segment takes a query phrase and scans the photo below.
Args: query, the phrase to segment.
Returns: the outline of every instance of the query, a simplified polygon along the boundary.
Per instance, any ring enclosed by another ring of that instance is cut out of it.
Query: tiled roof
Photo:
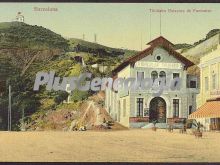
[[[187,68],[194,65],[194,63],[190,61],[190,60],[183,56],[181,54],[174,50],[173,45],[171,42],[164,38],[164,37],[161,36],[148,43],[149,45],[150,43],[150,47],[149,47],[135,55],[127,59],[118,66],[112,71],[114,75],[116,74],[127,66],[131,64],[134,65],[136,61],[140,60],[145,57],[151,54],[152,54],[153,51],[155,47],[160,46],[161,46],[169,52],[169,54],[173,56],[184,63],[186,68]]]
[[[148,43],[147,44],[147,45],[151,45],[155,43],[163,43],[164,41],[169,44],[173,46],[175,45],[162,36],[159,36],[159,37],[153,40]]]
[[[190,115],[189,116],[190,119],[201,118],[220,118],[220,101],[209,101],[207,102],[199,108],[198,109],[198,110],[194,112]]]

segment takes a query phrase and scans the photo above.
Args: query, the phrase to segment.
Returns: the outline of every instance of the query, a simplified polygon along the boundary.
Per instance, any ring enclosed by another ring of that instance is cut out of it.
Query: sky
[[[124,48],[136,50],[140,50],[144,49],[149,41],[159,36],[161,30],[161,35],[163,36],[173,43],[187,43],[191,44],[205,37],[205,36],[211,29],[220,28],[220,4],[201,4],[189,3],[170,4],[136,3],[59,3],[0,3],[0,9],[1,18],[0,16],[0,22],[9,22],[15,19],[17,12],[22,12],[25,18],[25,23],[33,25],[37,25],[45,27],[65,37],[72,38],[70,37],[83,39],[83,33],[85,36],[85,40],[93,42],[95,33],[97,36],[97,42],[104,45],[117,48]],[[57,8],[59,11],[35,11],[33,7],[42,8]],[[168,12],[169,9],[176,10],[182,10],[186,11],[190,8],[191,12]],[[150,9],[159,10],[159,9],[166,10],[166,13],[162,12],[160,17],[160,12],[150,12]],[[212,10],[209,12],[193,12],[193,9],[202,10]],[[161,21],[161,29],[160,26],[160,19]]]

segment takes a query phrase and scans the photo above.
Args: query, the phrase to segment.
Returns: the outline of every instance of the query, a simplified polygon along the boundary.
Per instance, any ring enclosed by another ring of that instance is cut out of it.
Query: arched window
[[[165,77],[166,79],[166,73],[163,71],[162,70],[159,74],[159,76],[160,78]]]
[[[158,75],[157,71],[152,71],[151,73],[151,77],[154,83],[155,79],[159,78],[158,77]]]
[[[162,70],[159,74],[160,79],[161,78],[164,78],[165,80],[164,84],[165,83],[166,85],[166,73],[163,71]],[[160,82],[159,81],[159,83],[160,83]]]

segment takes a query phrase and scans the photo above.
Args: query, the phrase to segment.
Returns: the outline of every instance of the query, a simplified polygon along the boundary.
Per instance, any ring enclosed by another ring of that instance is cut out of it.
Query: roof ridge
[[[162,46],[165,49],[172,55],[180,61],[182,61],[185,65],[186,69],[187,68],[191,66],[196,65],[194,63],[182,55],[174,49],[172,45],[168,44],[166,44],[160,43],[163,45],[161,45],[158,43],[152,43],[151,46],[138,53],[133,56],[130,57],[124,61],[113,70],[113,74],[115,74],[123,69],[128,65],[130,64],[134,64],[136,61],[141,59],[149,55],[152,50],[156,47],[158,46]],[[162,37],[163,38],[162,36],[158,37],[158,38]],[[166,40],[165,37],[164,39]],[[168,40],[167,41],[170,43]],[[147,54],[144,54],[145,53]]]

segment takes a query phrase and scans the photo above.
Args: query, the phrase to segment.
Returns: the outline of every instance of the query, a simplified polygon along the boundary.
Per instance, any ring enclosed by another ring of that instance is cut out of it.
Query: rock
[[[64,127],[62,130],[64,131],[68,131],[70,129],[68,127]]]
[[[78,121],[74,120],[71,122],[71,126],[69,127],[69,131],[73,131],[77,124],[77,122]]]
[[[35,131],[43,131],[43,129],[39,127],[36,127]]]
[[[88,125],[87,123],[86,128],[87,130],[91,130],[93,126],[92,125]]]
[[[86,127],[85,126],[81,126],[79,129],[79,131],[86,131]]]
[[[106,129],[111,129],[111,128],[107,123],[103,123],[100,125]]]
[[[107,123],[102,123],[101,125],[105,127],[108,127]]]

